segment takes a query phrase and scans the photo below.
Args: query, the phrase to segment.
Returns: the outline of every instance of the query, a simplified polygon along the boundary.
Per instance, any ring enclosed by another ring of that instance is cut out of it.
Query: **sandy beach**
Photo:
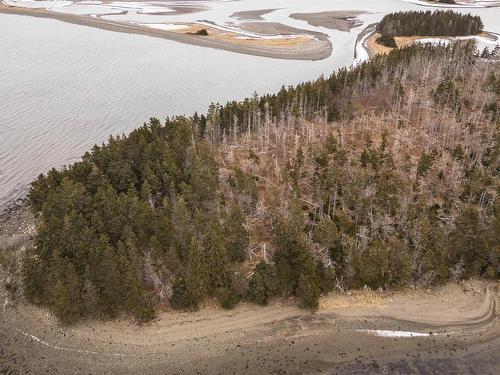
[[[371,57],[377,54],[385,54],[390,52],[394,48],[387,47],[376,42],[377,38],[381,36],[381,34],[375,31],[371,31],[370,36],[366,38],[364,46],[368,53],[370,57]],[[398,48],[402,48],[409,45],[419,41],[424,41],[438,39],[446,41],[453,41],[457,38],[442,36],[443,37],[431,36],[395,36],[394,39]],[[495,42],[499,39],[494,33],[483,32],[477,35],[490,41]]]
[[[197,46],[224,50],[238,53],[280,59],[307,60],[319,60],[327,58],[331,54],[332,48],[331,42],[327,39],[319,40],[312,37],[305,37],[299,34],[296,38],[286,39],[273,39],[247,38],[242,34],[240,39],[237,35],[230,35],[226,37],[221,37],[222,32],[215,30],[209,30],[211,27],[206,27],[209,32],[209,36],[198,35],[184,31],[162,30],[131,23],[110,20],[82,15],[65,14],[53,12],[43,9],[12,7],[0,3],[0,13],[21,15],[54,19],[61,21],[110,31],[144,35],[176,41]]]

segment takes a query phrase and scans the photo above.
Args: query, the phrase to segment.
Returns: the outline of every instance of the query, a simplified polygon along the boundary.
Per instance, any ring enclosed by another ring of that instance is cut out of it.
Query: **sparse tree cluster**
[[[385,46],[391,48],[397,48],[397,45],[395,40],[393,36],[387,35],[380,35],[376,40],[377,43]]]

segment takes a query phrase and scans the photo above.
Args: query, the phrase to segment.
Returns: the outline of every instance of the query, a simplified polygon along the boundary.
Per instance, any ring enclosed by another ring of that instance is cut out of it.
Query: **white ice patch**
[[[141,24],[139,25],[143,26],[156,29],[168,31],[171,30],[177,30],[190,28],[186,25],[168,24]]]
[[[108,3],[104,3],[101,1],[91,0],[80,2],[61,0],[0,0],[2,2],[7,5],[30,8],[42,8],[50,10],[55,10],[64,7],[70,6],[72,10],[66,13],[85,14],[89,13],[86,9],[93,5],[96,13],[113,13],[117,11],[123,11],[136,12],[148,14],[163,13],[173,13],[173,10],[164,6],[155,5],[155,3],[141,2],[125,2],[117,1]],[[161,2],[157,4],[163,5]]]
[[[368,33],[362,37],[358,42],[355,47],[356,57],[354,61],[353,62],[353,66],[356,66],[360,64],[365,61],[369,60],[369,55],[367,50],[365,46],[367,39],[372,36],[372,33]]]
[[[61,0],[51,1],[47,0],[47,1],[20,0],[1,0],[5,5],[29,8],[45,8],[47,9],[67,6],[73,4],[71,1],[65,1]]]
[[[414,332],[410,331],[388,330],[374,330],[362,329],[356,331],[364,333],[381,337],[394,337],[399,338],[399,337],[403,338],[410,337],[425,337],[433,335],[430,333]]]
[[[83,354],[94,355],[106,355],[124,357],[128,355],[121,353],[105,353],[99,352],[83,349],[79,349],[64,347],[50,343],[41,339],[36,336],[17,329],[15,330],[24,336],[29,338],[34,341],[42,345],[56,350],[65,351],[75,352]]]
[[[455,4],[438,3],[436,2],[434,3],[426,1],[420,0],[404,0],[407,2],[418,5],[427,7],[444,8],[486,8],[484,7],[495,5],[499,3],[498,0],[489,1],[487,0],[480,1],[462,2],[458,2]]]
[[[483,36],[474,35],[472,36],[454,37],[447,39],[436,37],[418,39],[415,41],[416,43],[427,44],[429,43],[433,45],[449,45],[450,41],[463,40],[475,40],[476,44],[476,49],[481,53],[487,46],[489,50],[494,50],[496,46],[500,44],[498,41],[487,38]]]
[[[439,45],[443,45],[445,46],[449,44],[450,42],[449,40],[440,38],[424,38],[416,40],[417,43],[426,44],[430,44],[434,46]]]
[[[134,2],[121,2],[112,2],[106,5],[112,8],[117,9],[133,11],[137,11],[143,13],[152,13],[171,12],[171,9],[164,7],[156,6],[150,3]]]

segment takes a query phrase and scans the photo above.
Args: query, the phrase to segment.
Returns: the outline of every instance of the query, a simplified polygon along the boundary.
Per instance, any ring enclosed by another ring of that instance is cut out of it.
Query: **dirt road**
[[[475,283],[471,286],[451,285],[431,291],[387,293],[359,292],[349,296],[332,295],[323,299],[318,313],[310,314],[291,305],[275,304],[264,308],[245,304],[230,312],[208,307],[196,313],[161,313],[160,319],[141,327],[135,326],[127,319],[110,322],[86,322],[73,327],[61,327],[46,310],[26,305],[6,309],[0,318],[0,373],[13,374],[219,374],[268,374],[337,373],[341,374],[404,373],[438,374],[446,373],[495,374],[500,367],[500,331],[497,308],[499,299],[498,284]]]

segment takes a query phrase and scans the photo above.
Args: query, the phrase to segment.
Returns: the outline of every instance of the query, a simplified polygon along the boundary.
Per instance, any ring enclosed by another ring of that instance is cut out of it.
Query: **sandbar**
[[[336,30],[348,32],[354,27],[360,26],[363,23],[356,19],[357,15],[368,13],[364,11],[326,11],[315,13],[294,13],[290,15],[291,18],[304,21],[313,26],[319,27],[323,27]]]

